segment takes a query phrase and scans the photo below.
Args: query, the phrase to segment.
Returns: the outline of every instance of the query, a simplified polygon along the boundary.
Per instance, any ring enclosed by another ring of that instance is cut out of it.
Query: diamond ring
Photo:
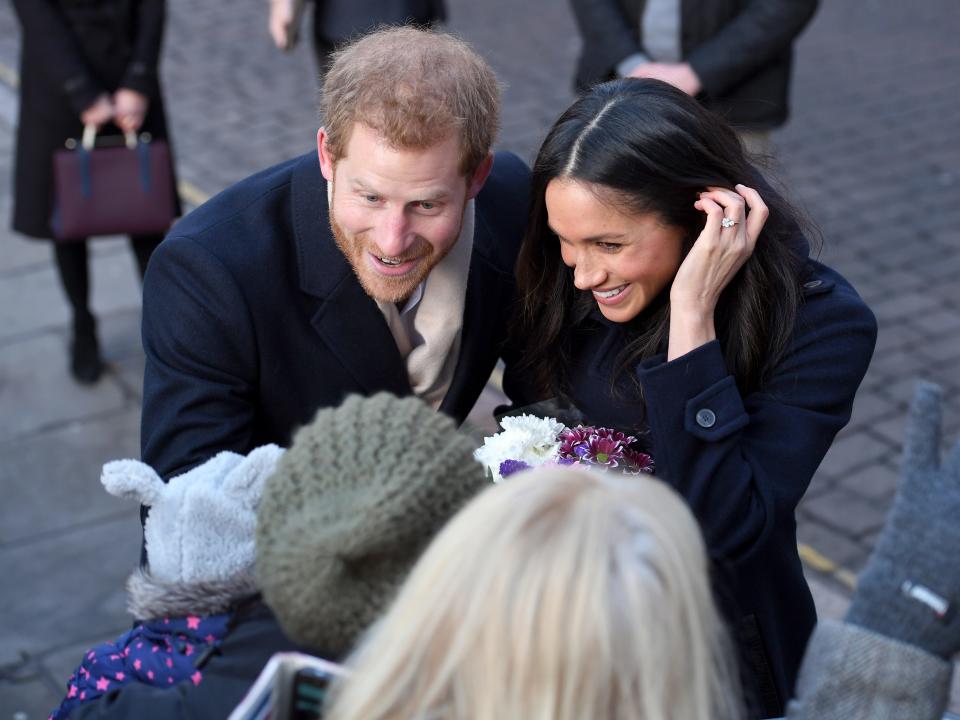
[[[721,226],[724,228],[729,228],[735,226],[739,221],[733,219],[728,217],[724,217],[721,222]]]

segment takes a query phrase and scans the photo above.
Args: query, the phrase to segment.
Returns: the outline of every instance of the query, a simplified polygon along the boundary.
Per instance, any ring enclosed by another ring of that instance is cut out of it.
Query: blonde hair
[[[459,171],[464,175],[472,173],[489,153],[499,125],[499,86],[491,67],[467,43],[446,33],[406,26],[381,29],[360,38],[335,53],[323,86],[321,108],[328,146],[335,161],[344,157],[352,128],[357,121],[376,131],[392,146],[401,149],[424,149],[455,133],[459,133],[460,149]]]
[[[695,521],[678,494],[656,479],[606,475],[566,467],[544,466],[487,490],[460,512],[428,547],[385,617],[374,626],[349,661],[353,679],[335,687],[327,720],[501,720],[508,717],[529,720],[621,719],[676,720],[708,717],[725,720],[742,717],[735,663],[727,635],[711,598],[704,545]]]

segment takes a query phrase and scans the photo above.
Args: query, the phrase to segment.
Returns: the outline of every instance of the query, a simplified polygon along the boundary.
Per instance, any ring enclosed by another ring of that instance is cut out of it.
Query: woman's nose
[[[601,267],[596,264],[589,261],[583,253],[574,266],[574,286],[581,290],[589,290],[597,287],[604,281],[604,273]]]

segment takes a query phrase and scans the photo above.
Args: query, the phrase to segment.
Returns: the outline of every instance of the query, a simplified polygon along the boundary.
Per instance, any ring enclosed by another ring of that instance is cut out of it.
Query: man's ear
[[[480,192],[488,177],[492,169],[494,161],[494,157],[492,153],[488,154],[473,173],[468,181],[468,188],[467,199],[473,199]]]
[[[320,127],[317,133],[317,147],[320,166],[322,174],[327,182],[332,182],[334,175],[334,161],[327,143],[327,135],[324,128]]]

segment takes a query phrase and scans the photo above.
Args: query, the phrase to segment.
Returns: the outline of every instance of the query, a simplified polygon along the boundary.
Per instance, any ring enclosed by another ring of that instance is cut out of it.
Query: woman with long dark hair
[[[795,212],[757,174],[728,123],[667,84],[651,80],[621,80],[594,86],[558,119],[542,145],[535,164],[530,219],[517,270],[521,307],[504,381],[505,390],[517,405],[557,398],[588,422],[628,432],[654,457],[657,475],[673,485],[685,498],[701,524],[710,554],[720,569],[717,586],[742,652],[759,712],[779,715],[791,692],[806,642],[817,618],[796,548],[795,508],[838,431],[849,421],[854,394],[866,371],[876,339],[875,318],[845,279],[811,258]]]

